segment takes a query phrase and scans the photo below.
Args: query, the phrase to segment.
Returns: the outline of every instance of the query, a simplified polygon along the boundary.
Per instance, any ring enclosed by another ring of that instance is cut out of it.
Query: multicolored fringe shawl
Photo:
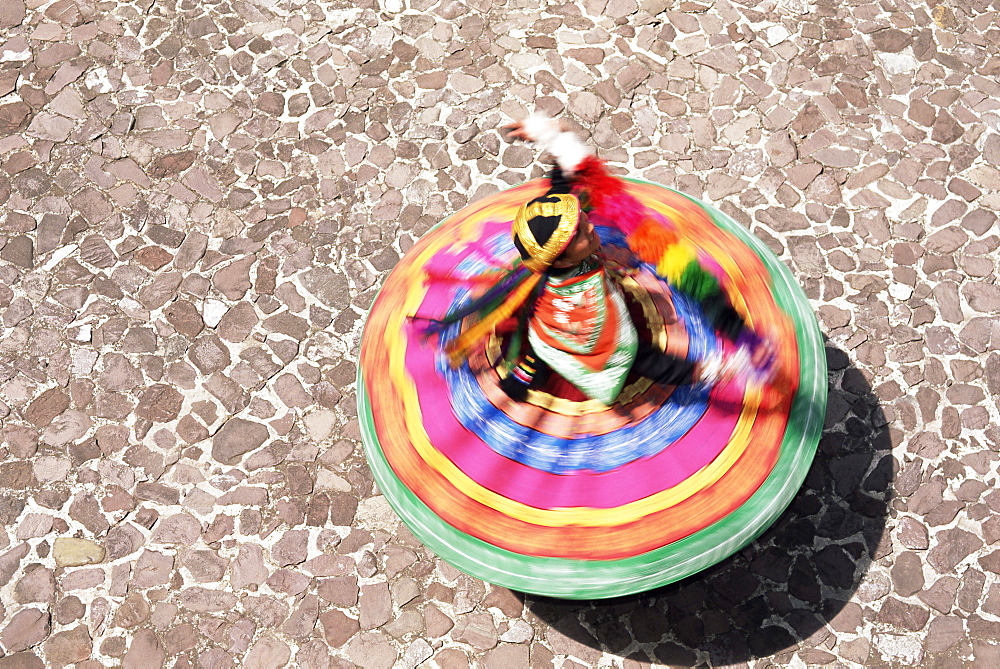
[[[543,274],[530,272],[518,259],[512,268],[482,295],[454,309],[441,319],[424,318],[416,314],[413,318],[427,320],[426,334],[440,333],[449,326],[475,315],[478,319],[476,323],[445,344],[445,350],[453,367],[460,365],[474,345],[495,330],[498,325],[512,316],[516,310],[526,302],[533,292],[541,287]],[[462,281],[453,278],[427,276],[431,279]],[[470,277],[468,283],[479,283],[479,277]],[[520,348],[520,337],[516,346]]]

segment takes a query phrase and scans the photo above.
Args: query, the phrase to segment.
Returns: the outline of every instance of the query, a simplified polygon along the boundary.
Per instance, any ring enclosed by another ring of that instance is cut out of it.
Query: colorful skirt
[[[750,325],[769,330],[779,343],[779,381],[760,388],[737,379],[721,387],[663,387],[632,377],[614,405],[533,390],[526,402],[513,402],[500,389],[495,363],[502,348],[501,335],[492,336],[458,369],[450,367],[437,335],[429,337],[415,316],[440,317],[478,291],[475,278],[508,268],[516,255],[509,234],[516,207],[543,192],[544,181],[526,183],[467,206],[424,235],[389,275],[373,305],[363,335],[358,371],[357,398],[365,452],[379,488],[410,530],[436,554],[468,574],[514,590],[562,598],[604,598],[640,592],[687,577],[731,555],[760,535],[788,506],[804,480],[816,450],[826,411],[827,379],[824,346],[815,315],[792,275],[759,240],[719,211],[698,200],[648,182],[628,181],[628,190],[655,213],[671,220],[682,236],[705,254]],[[640,308],[653,342],[673,354],[696,358],[726,343],[719,341],[694,301],[674,291],[647,268],[631,273],[622,286]],[[597,227],[610,245],[616,232]]]

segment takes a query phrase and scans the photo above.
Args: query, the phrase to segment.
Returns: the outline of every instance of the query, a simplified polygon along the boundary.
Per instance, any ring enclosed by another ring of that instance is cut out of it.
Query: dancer
[[[359,351],[358,414],[367,458],[380,489],[413,533],[438,555],[469,574],[522,592],[586,599],[639,592],[689,576],[742,548],[783,513],[808,471],[823,425],[827,380],[821,333],[805,296],[776,257],[723,214],[698,200],[656,185],[615,179],[581,143],[549,120],[516,123],[510,130],[533,140],[558,158],[551,176],[497,193],[454,213],[420,239],[390,273],[372,306]],[[763,324],[776,335],[777,348],[753,331]],[[762,385],[772,366],[781,376]]]

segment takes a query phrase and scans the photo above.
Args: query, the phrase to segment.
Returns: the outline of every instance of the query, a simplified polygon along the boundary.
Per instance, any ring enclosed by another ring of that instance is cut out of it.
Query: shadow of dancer
[[[889,548],[883,541],[894,470],[886,418],[866,378],[849,361],[847,355],[827,342],[829,393],[825,425],[818,452],[802,488],[779,520],[753,543],[726,560],[682,581],[643,594],[584,603],[522,595],[529,611],[550,625],[548,636],[554,650],[595,662],[603,651],[636,660],[684,666],[738,664],[763,656],[786,662],[797,649],[806,662],[826,663],[836,658],[822,647],[832,633],[827,626],[842,611],[874,560]]]

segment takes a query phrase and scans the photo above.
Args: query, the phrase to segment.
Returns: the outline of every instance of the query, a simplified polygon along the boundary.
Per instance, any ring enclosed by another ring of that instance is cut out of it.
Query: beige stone
[[[103,562],[106,553],[104,547],[100,544],[87,539],[68,537],[60,537],[55,539],[52,550],[57,566],[62,567],[72,567]]]

